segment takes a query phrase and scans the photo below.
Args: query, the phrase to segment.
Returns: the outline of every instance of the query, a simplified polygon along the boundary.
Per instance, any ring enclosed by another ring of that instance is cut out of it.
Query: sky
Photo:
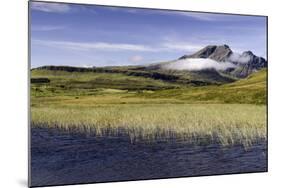
[[[31,38],[31,68],[47,65],[63,65],[89,67],[94,66],[111,66],[134,65],[142,65],[167,61],[174,60],[186,54],[191,54],[203,48],[208,45],[220,45],[227,44],[235,52],[239,53],[250,50],[255,54],[266,58],[266,17],[258,16],[248,16],[204,13],[162,10],[110,7],[91,5],[47,3],[39,2],[30,2],[31,20],[30,28]]]

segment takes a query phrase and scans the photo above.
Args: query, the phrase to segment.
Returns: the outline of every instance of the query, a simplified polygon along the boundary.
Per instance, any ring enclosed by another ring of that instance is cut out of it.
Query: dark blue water
[[[263,172],[267,171],[267,154],[266,142],[257,143],[246,150],[240,145],[233,146],[225,148],[221,147],[217,144],[202,145],[188,144],[184,142],[167,141],[150,143],[131,143],[129,138],[123,137],[99,137],[76,133],[72,134],[54,129],[32,128],[31,133],[31,186],[39,186],[69,184],[115,181],[163,178],[193,176],[223,174],[254,172]]]

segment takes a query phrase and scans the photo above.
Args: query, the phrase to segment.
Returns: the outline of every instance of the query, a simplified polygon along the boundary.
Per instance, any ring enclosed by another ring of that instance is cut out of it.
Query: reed
[[[238,104],[125,104],[121,105],[115,105],[95,106],[91,107],[83,106],[75,107],[71,106],[67,107],[33,107],[31,111],[32,115],[32,127],[38,126],[52,128],[56,127],[61,129],[75,131],[90,133],[101,136],[124,135],[128,135],[133,142],[141,140],[152,142],[159,139],[167,139],[175,138],[185,140],[191,142],[202,142],[203,139],[206,143],[217,142],[224,146],[236,144],[241,144],[248,146],[260,140],[266,140],[266,106],[262,105]]]

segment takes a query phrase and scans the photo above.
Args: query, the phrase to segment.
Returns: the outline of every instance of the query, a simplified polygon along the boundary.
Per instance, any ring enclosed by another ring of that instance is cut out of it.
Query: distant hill
[[[122,74],[128,76],[140,77],[149,78],[156,80],[161,80],[166,82],[173,83],[182,84],[192,86],[217,85],[228,83],[235,81],[236,79],[218,72],[219,71],[213,70],[191,71],[165,70],[167,69],[156,68],[152,65],[150,66],[121,66],[101,67],[97,67],[85,68],[81,67],[61,66],[44,66],[32,69],[32,71],[41,70],[57,71],[76,72],[91,72],[95,73]]]

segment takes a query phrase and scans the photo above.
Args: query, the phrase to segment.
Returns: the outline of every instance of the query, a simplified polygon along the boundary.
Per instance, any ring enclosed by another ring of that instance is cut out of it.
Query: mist
[[[190,59],[178,60],[174,61],[170,63],[166,64],[162,66],[163,69],[176,70],[180,70],[197,71],[209,69],[221,70],[225,70],[229,68],[234,68],[237,66],[232,63],[228,62],[218,62],[214,60],[210,59],[200,58],[188,58]]]
[[[249,62],[251,60],[251,56],[250,55],[245,53],[241,54],[235,53],[233,53],[229,56],[228,60],[232,62],[235,62],[241,64],[245,64]]]

